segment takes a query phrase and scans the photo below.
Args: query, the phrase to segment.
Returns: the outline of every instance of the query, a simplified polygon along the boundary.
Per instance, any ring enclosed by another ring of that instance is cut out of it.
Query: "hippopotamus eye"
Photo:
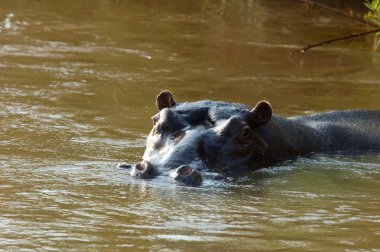
[[[166,131],[170,129],[169,128],[167,125],[163,124],[162,124],[160,128],[161,128],[162,131]]]
[[[240,141],[245,141],[249,140],[250,135],[251,131],[249,127],[246,127],[241,130],[237,139]]]
[[[159,133],[156,127],[154,127],[152,133],[155,135],[159,134]]]

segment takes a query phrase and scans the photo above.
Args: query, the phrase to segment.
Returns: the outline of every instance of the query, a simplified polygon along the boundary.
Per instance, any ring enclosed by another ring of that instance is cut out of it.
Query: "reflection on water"
[[[306,54],[299,54],[294,50],[303,45],[324,39],[365,29],[360,25],[325,11],[305,10],[298,2],[280,3],[275,1],[70,1],[6,1],[0,2],[0,250],[213,250],[307,250],[312,248],[319,251],[379,250],[380,156],[376,153],[349,155],[315,155],[278,165],[229,182],[208,181],[200,188],[188,188],[175,184],[170,178],[162,177],[147,181],[130,179],[124,170],[115,169],[115,164],[122,160],[137,162],[144,151],[145,138],[151,127],[150,117],[155,113],[154,100],[159,90],[170,89],[179,102],[206,99],[224,100],[254,105],[260,98],[270,100],[277,114],[290,115],[349,108],[379,109],[379,56],[371,52],[371,37],[348,41],[316,49]]]

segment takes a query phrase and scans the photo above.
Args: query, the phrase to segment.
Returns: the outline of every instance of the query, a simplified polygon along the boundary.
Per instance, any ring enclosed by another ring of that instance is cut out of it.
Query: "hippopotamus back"
[[[329,151],[362,150],[376,150],[380,149],[380,111],[360,110],[347,110],[345,111],[335,111],[304,116],[300,116],[288,118],[289,119],[315,129],[320,134],[320,138],[323,138],[329,147]]]

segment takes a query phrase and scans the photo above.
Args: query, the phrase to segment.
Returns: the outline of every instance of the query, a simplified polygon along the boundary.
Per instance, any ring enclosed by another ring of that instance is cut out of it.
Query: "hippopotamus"
[[[380,111],[360,110],[354,110],[336,111],[284,118],[273,113],[270,103],[264,100],[260,101],[252,108],[244,104],[205,100],[193,102],[177,103],[169,90],[161,92],[156,99],[156,106],[159,112],[152,117],[153,127],[147,138],[145,151],[141,162],[133,165],[122,163],[117,167],[127,168],[131,176],[141,178],[152,178],[159,174],[169,175],[175,180],[187,185],[198,186],[202,183],[204,174],[214,174],[210,177],[217,179],[242,174],[247,172],[274,165],[278,162],[311,153],[323,152],[380,150]]]

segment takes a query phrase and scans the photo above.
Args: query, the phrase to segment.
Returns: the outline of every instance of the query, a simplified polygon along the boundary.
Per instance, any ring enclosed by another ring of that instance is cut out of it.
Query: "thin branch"
[[[379,27],[359,17],[350,15],[344,12],[334,8],[327,5],[323,4],[310,0],[300,0],[303,2],[308,4],[317,6],[323,9],[325,9],[331,11],[348,18],[353,19],[357,21],[368,25],[374,27]]]
[[[328,40],[318,43],[310,45],[305,46],[300,49],[302,53],[303,53],[312,48],[317,47],[324,45],[327,45],[331,43],[343,40],[345,40],[357,37],[364,36],[370,34],[377,33],[375,32],[380,32],[380,28],[379,28],[365,32],[353,34],[351,34],[347,36],[337,38]]]

